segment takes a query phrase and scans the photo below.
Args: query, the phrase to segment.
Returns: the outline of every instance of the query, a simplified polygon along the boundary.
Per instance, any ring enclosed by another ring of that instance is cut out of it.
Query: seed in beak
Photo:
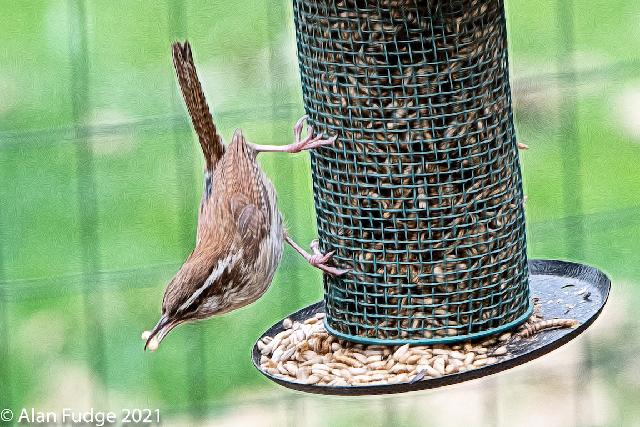
[[[154,337],[150,339],[147,344],[147,349],[148,349],[153,352],[157,350],[159,345],[159,342],[157,338],[155,337]]]
[[[142,335],[142,339],[146,339],[145,350],[148,349],[151,351],[156,351],[159,345],[169,332],[176,326],[184,322],[181,320],[170,319],[167,315],[163,315],[158,322],[150,332],[145,331]]]

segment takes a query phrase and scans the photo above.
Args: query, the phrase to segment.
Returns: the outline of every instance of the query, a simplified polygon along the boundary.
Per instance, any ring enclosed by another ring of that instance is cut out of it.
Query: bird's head
[[[222,310],[222,306],[220,293],[221,283],[226,280],[220,270],[215,264],[213,268],[208,268],[206,263],[190,258],[170,282],[165,289],[162,306],[162,313],[160,319],[151,331],[144,331],[142,338],[146,341],[145,348],[154,352],[169,332],[182,323],[204,319],[220,313]]]

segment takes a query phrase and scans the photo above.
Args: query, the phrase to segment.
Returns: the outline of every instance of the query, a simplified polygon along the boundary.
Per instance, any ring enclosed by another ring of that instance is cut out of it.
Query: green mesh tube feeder
[[[313,191],[321,250],[335,250],[335,264],[351,271],[343,277],[324,276],[325,326],[333,335],[368,344],[439,343],[464,341],[513,328],[527,319],[533,309],[529,291],[522,184],[511,104],[504,9],[502,0],[414,0],[293,0],[298,53],[305,108],[313,125],[326,135],[338,135],[337,145],[312,152]]]

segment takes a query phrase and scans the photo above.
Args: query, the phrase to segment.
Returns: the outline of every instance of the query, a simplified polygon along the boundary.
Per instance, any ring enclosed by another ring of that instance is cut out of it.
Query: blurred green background
[[[217,319],[178,328],[156,354],[143,353],[139,334],[157,321],[163,288],[192,248],[201,185],[202,158],[173,75],[169,43],[188,36],[213,114],[222,134],[229,138],[235,128],[242,128],[250,140],[263,144],[289,144],[292,124],[303,112],[297,67],[291,5],[288,1],[58,1],[0,2],[0,407],[58,410],[62,407],[108,409],[159,407],[166,424],[357,425],[370,415],[369,425],[439,425],[456,419],[412,416],[432,405],[459,416],[441,394],[479,403],[478,425],[512,424],[513,404],[498,404],[509,390],[545,398],[541,391],[555,384],[570,401],[565,407],[568,425],[633,425],[640,417],[640,363],[629,355],[640,350],[640,320],[632,306],[640,297],[640,201],[640,2],[620,0],[507,0],[507,8],[516,121],[519,139],[532,148],[521,156],[525,182],[530,258],[564,258],[591,264],[609,273],[614,282],[614,298],[601,331],[571,344],[555,367],[566,366],[554,377],[548,363],[442,391],[365,399],[308,398],[268,383],[252,368],[249,349],[261,332],[293,310],[322,298],[320,275],[289,249],[267,295],[251,306]],[[260,158],[279,192],[280,206],[292,235],[302,244],[313,240],[315,227],[308,155],[269,155]],[[609,402],[605,410],[594,404],[604,397]]]

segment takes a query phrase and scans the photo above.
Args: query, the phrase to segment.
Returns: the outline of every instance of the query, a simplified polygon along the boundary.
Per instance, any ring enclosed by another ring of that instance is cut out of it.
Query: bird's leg
[[[326,254],[321,253],[319,249],[317,240],[313,241],[310,246],[314,252],[314,256],[310,254],[301,247],[287,235],[285,233],[285,241],[297,252],[301,255],[313,266],[333,276],[339,276],[348,272],[348,270],[344,270],[331,267],[326,264],[332,257],[334,254],[334,250]]]
[[[335,144],[336,136],[326,139],[321,139],[323,137],[314,135],[314,130],[312,126],[308,126],[307,131],[307,136],[302,139],[302,132],[304,124],[308,117],[306,115],[299,119],[294,127],[294,133],[295,143],[281,146],[252,144],[254,149],[258,152],[279,152],[298,153],[304,150],[311,150],[323,146]]]

